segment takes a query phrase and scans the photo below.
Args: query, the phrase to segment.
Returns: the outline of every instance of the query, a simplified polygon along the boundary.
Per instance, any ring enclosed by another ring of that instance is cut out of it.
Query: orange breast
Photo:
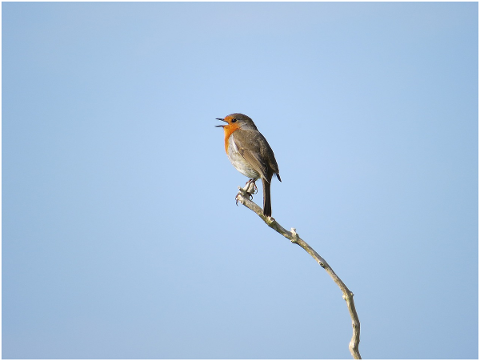
[[[231,134],[240,128],[238,124],[229,124],[222,129],[224,129],[225,141],[225,149],[227,154],[228,154],[229,142],[229,138]]]

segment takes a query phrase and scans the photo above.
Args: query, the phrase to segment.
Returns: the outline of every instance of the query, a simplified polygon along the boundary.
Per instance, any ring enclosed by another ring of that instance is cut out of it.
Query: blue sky
[[[222,132],[215,119],[237,111],[250,115],[275,151],[283,183],[272,181],[272,215],[286,228],[295,227],[302,238],[324,257],[353,292],[361,325],[360,353],[366,358],[478,358],[477,134],[478,100],[477,3],[2,3],[3,38],[3,358],[350,358],[351,322],[339,289],[309,255],[267,227],[255,214],[234,202],[236,190],[248,180],[231,166],[224,152]],[[261,192],[254,199],[261,204]]]

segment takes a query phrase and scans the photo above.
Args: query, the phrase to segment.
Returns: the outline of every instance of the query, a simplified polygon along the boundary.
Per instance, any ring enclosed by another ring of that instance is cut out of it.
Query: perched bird
[[[271,181],[274,173],[280,182],[281,180],[277,163],[273,152],[266,139],[258,130],[251,118],[241,113],[234,113],[221,118],[216,119],[226,122],[226,125],[219,125],[216,127],[223,127],[225,138],[225,150],[230,161],[239,172],[250,178],[249,182],[254,182],[260,178],[262,179],[263,191],[263,214],[269,218],[271,215],[271,204],[270,191]]]

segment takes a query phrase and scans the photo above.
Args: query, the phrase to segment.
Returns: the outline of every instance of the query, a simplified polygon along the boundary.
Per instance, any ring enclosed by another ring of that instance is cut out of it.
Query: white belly
[[[238,151],[233,140],[233,133],[229,139],[229,146],[227,155],[230,161],[235,168],[241,173],[251,179],[259,179],[260,175],[252,168],[248,164]]]

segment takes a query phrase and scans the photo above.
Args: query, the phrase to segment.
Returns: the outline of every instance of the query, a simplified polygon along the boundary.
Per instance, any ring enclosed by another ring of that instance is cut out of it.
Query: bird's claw
[[[240,194],[244,196],[248,195],[249,199],[253,201],[253,194],[254,194],[258,193],[258,189],[255,183],[255,180],[251,179],[250,180],[246,182],[245,186],[242,188],[239,187],[240,192],[236,195],[235,200],[236,200],[236,204],[238,207],[238,203]]]
[[[243,189],[248,193],[251,195],[256,194],[258,193],[258,189],[257,187],[254,179],[249,179],[246,183],[245,187]]]

